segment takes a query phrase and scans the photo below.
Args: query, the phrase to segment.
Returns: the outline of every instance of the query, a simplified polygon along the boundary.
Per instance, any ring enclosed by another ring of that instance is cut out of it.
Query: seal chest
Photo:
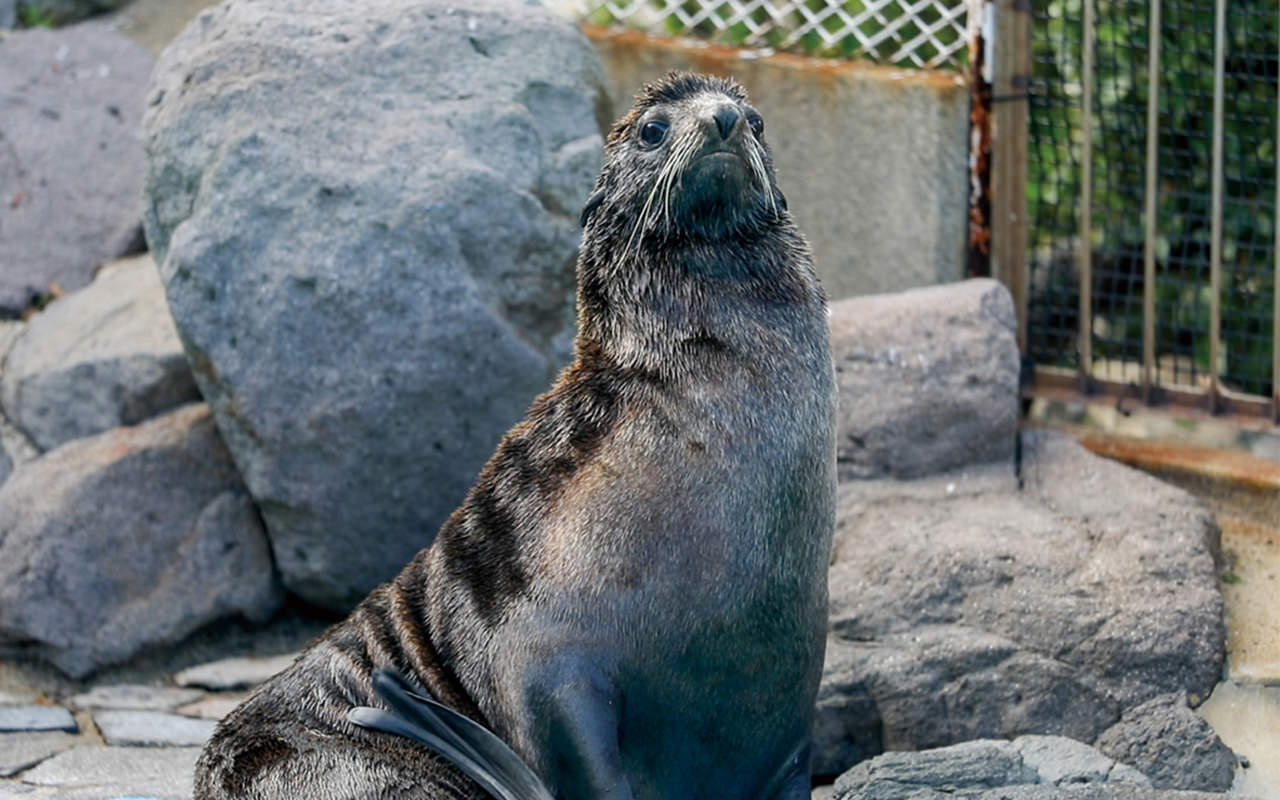
[[[605,163],[586,209],[578,272],[579,327],[575,361],[505,437],[468,496],[427,549],[224,722],[200,760],[197,797],[339,797],[334,772],[356,781],[359,797],[484,797],[444,759],[412,741],[350,724],[350,708],[378,704],[369,678],[380,667],[404,673],[444,703],[497,733],[555,797],[629,800],[808,797],[807,744],[826,637],[826,573],[834,515],[834,382],[827,338],[825,302],[806,247],[777,188],[762,119],[737,83],[676,72],[644,90],[607,137]]]

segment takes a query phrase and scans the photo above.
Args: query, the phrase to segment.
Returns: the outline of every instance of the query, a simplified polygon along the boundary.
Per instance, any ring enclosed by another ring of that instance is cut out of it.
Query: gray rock
[[[239,693],[221,694],[208,696],[196,702],[177,708],[176,713],[190,717],[218,721],[224,718],[244,701],[248,695]]]
[[[202,746],[213,733],[217,722],[155,711],[135,710],[103,710],[93,714],[94,721],[108,745],[174,746]]]
[[[197,403],[134,428],[123,428],[63,445],[20,469],[0,489],[0,639],[33,650],[76,678],[148,648],[175,642],[209,621],[234,614],[262,622],[276,610],[283,596],[273,571],[268,544],[251,502],[205,406]]]
[[[200,398],[170,315],[156,267],[148,255],[116,263],[98,275],[91,285],[56,301],[34,319],[8,355],[0,385],[0,401],[8,418],[20,427],[40,449],[49,450],[66,441],[95,434],[123,425],[133,425]]]
[[[838,469],[841,480],[890,477],[911,478],[1012,457],[1017,428],[1019,363],[1014,312],[1009,292],[998,282],[982,279],[885,295],[850,298],[831,305],[831,339],[840,393],[838,432]]]
[[[17,23],[17,19],[16,10],[17,0],[0,0],[0,31],[16,27]]]
[[[203,697],[203,692],[193,689],[188,689],[139,685],[111,685],[95,687],[88,692],[79,694],[73,697],[70,702],[72,706],[82,709],[120,709],[162,711],[173,710],[182,705],[191,703]]]
[[[56,30],[26,30],[6,36],[0,48],[0,214],[0,316],[11,316],[26,307],[34,294],[46,292],[52,282],[69,292],[88,283],[95,265],[136,247],[142,211],[143,148],[139,128],[152,60],[141,47],[97,23]]]
[[[55,706],[31,705],[32,706],[0,707],[0,732],[66,731],[73,733],[78,732],[78,726],[67,709]]]
[[[1161,695],[1125,712],[1120,721],[1100,735],[1095,746],[1110,757],[1132,764],[1149,776],[1156,788],[1188,789],[1221,792],[1231,788],[1237,760],[1231,749],[1224,744],[1207,722],[1191,710],[1185,692]]]
[[[254,687],[290,666],[297,659],[297,653],[265,657],[238,657],[225,659],[185,669],[173,675],[175,682],[181,686],[193,686],[218,691]]]
[[[993,465],[915,481],[862,481],[842,484],[831,570],[831,631],[815,732],[815,771],[832,776],[877,750],[916,750],[981,738],[1009,738],[1023,734],[1055,734],[1091,742],[1120,719],[1122,712],[1163,693],[1183,691],[1206,698],[1222,671],[1225,635],[1214,557],[1218,532],[1210,513],[1190,495],[1142,473],[1092,455],[1064,436],[1028,433],[1021,491],[1009,465]]]
[[[1083,784],[1121,784],[1128,791],[1151,785],[1141,773],[1118,764],[1087,745],[1060,737],[1037,737],[1012,740],[978,740],[921,752],[889,752],[860,764],[836,779],[834,796],[838,800],[918,800],[922,798],[965,797],[1003,797],[1004,793],[988,794],[988,790],[1022,786],[1073,786]]]
[[[160,59],[150,94],[146,225],[174,314],[200,385],[263,513],[286,586],[310,602],[344,610],[405,564],[458,504],[496,443],[570,355],[578,211],[590,193],[602,142],[598,131],[608,93],[596,54],[574,25],[538,5],[482,0],[429,0],[424,3],[271,0],[223,5],[201,13]]]
[[[4,415],[0,405],[0,483],[1,485],[16,466],[38,455],[38,451],[25,435],[15,427]],[[0,382],[6,371],[6,362],[10,351],[26,330],[26,323],[14,320],[0,320]]]
[[[69,748],[82,741],[80,737],[57,731],[42,732],[4,733],[0,734],[0,777],[9,777],[29,768],[52,756]]]
[[[83,745],[49,759],[22,775],[24,782],[40,786],[61,787],[60,797],[89,798],[111,798],[123,795],[162,798],[191,798],[193,791],[192,778],[200,747],[153,748],[147,747],[107,747]]]

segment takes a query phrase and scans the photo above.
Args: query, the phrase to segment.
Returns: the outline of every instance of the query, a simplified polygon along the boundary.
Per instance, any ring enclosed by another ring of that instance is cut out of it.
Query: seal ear
[[[598,189],[591,195],[583,209],[580,219],[580,226],[585,227],[591,215],[599,206],[605,198],[606,194],[604,189]]]

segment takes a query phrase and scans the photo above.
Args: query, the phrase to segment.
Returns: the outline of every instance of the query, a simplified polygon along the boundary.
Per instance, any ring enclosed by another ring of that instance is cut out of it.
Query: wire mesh
[[[861,57],[884,63],[921,68],[963,68],[966,57],[966,0],[729,0],[587,0],[587,20],[600,25],[623,24],[653,33],[698,36],[738,46],[771,48],[801,52],[816,56]]]
[[[1271,359],[1274,280],[1277,80],[1277,12],[1273,1],[1229,0],[1226,63],[1225,174],[1221,347],[1218,365],[1209,364],[1211,182],[1214,0],[1164,0],[1160,35],[1155,362],[1158,385],[1204,387],[1215,372],[1226,388],[1264,397],[1272,391]],[[1079,282],[1076,261],[1078,248],[1088,245],[1094,266],[1091,374],[1099,378],[1138,384],[1142,378],[1143,210],[1149,3],[1135,0],[1096,0],[1092,242],[1079,242],[1082,0],[1038,0],[1034,8],[1028,201],[1031,278],[1028,321],[1028,353],[1037,363],[1073,368],[1079,366]]]

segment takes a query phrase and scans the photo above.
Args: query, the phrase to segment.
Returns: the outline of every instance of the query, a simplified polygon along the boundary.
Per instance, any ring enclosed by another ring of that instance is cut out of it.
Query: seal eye
[[[643,125],[640,131],[640,138],[643,144],[649,147],[655,147],[662,142],[668,130],[669,126],[666,122],[659,120],[655,120],[647,122]]]
[[[748,123],[754,135],[759,136],[763,133],[764,127],[764,122],[761,116],[755,115],[751,115],[748,119]]]

